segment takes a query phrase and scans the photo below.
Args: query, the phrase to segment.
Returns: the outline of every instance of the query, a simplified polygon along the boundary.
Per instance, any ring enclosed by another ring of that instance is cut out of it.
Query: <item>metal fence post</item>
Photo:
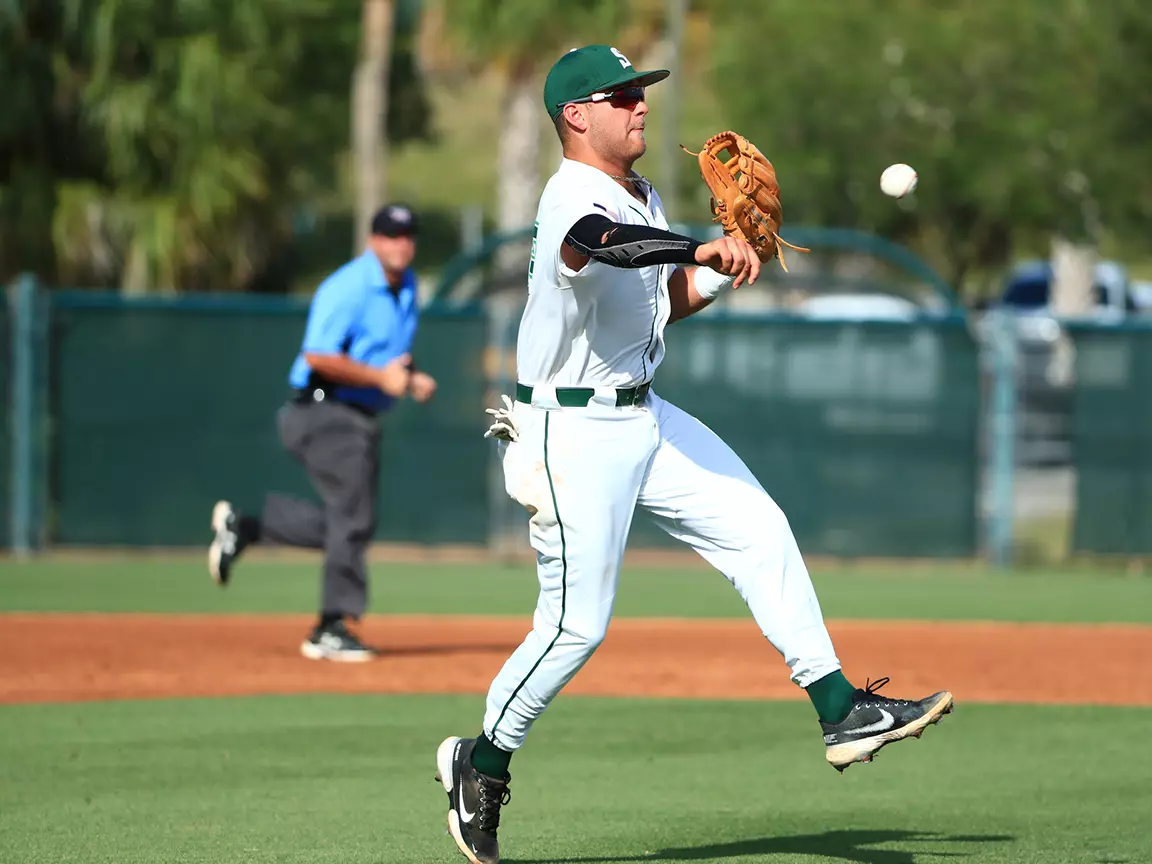
[[[35,351],[37,287],[35,277],[24,273],[10,289],[11,328],[13,341],[10,424],[11,428],[10,530],[12,552],[18,557],[27,557],[35,547],[33,522],[35,489],[34,485],[36,453],[35,442]]]
[[[464,254],[477,254],[483,244],[483,208],[477,205],[469,205],[461,210],[461,239],[460,252]],[[464,296],[470,298],[479,292],[482,285],[482,274],[479,268],[474,268],[470,273],[461,279],[460,293]]]
[[[507,360],[514,353],[514,344],[511,337],[518,319],[519,302],[507,296],[497,296],[484,305],[489,324],[487,349],[493,368],[489,382],[489,395],[495,400],[492,407],[503,407],[498,398],[502,394],[515,399],[515,382],[510,375]],[[499,558],[505,558],[512,554],[513,546],[510,540],[510,532],[515,524],[513,502],[506,492],[499,443],[492,441],[488,488],[489,511],[489,550]]]
[[[1000,311],[989,313],[992,351],[992,379],[990,437],[991,497],[987,535],[989,559],[994,567],[1004,568],[1010,565],[1013,557],[1015,502],[1014,498],[1015,444],[1017,429],[1017,340],[1015,322],[1011,314]]]

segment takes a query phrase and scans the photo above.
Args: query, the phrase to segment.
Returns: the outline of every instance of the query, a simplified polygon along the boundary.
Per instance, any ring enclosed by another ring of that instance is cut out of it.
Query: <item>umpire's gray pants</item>
[[[325,550],[321,612],[360,618],[367,608],[368,585],[365,555],[377,522],[380,449],[380,421],[331,400],[312,404],[286,403],[277,415],[280,438],[286,449],[303,464],[323,504],[321,508],[310,502],[274,493],[267,496],[262,517],[262,539],[281,544]]]

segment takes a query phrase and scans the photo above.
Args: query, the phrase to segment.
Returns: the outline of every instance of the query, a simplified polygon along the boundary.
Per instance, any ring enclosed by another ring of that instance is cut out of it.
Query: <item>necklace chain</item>
[[[621,176],[608,174],[609,178],[619,181],[626,182],[650,184],[647,178],[634,172],[631,176]]]

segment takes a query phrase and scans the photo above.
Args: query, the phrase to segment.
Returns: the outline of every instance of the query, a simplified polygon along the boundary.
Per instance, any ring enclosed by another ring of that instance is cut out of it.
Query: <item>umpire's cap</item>
[[[414,236],[418,233],[418,228],[416,216],[408,207],[398,204],[390,204],[380,209],[373,218],[371,224],[371,233],[375,235],[382,235],[391,237]]]
[[[572,50],[561,57],[549,71],[544,87],[544,103],[553,122],[560,115],[565,104],[586,99],[596,93],[607,92],[626,85],[645,87],[669,77],[669,70],[636,71],[628,58],[615,48],[607,45],[595,44]]]

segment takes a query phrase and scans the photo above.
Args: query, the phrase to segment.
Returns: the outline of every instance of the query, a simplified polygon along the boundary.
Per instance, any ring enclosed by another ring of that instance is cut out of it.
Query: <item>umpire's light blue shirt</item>
[[[375,254],[370,250],[346,264],[323,281],[313,297],[301,350],[291,369],[289,381],[292,388],[303,389],[308,386],[311,369],[304,357],[305,353],[328,354],[346,354],[351,359],[380,369],[396,358],[411,351],[418,320],[415,275],[410,268],[405,272],[399,290],[394,294],[387,281],[383,268]],[[337,386],[334,391],[335,398],[358,404],[375,413],[387,409],[395,400],[374,387]]]

